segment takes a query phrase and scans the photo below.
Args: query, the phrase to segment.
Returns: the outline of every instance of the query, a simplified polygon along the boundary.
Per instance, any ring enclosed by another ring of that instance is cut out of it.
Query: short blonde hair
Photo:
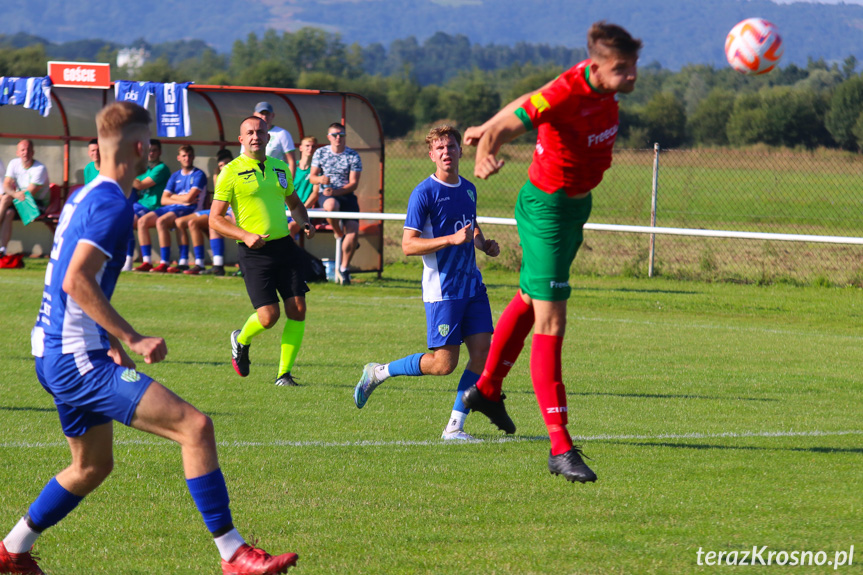
[[[97,133],[101,138],[122,137],[133,125],[148,128],[151,122],[151,116],[145,108],[130,102],[122,101],[106,105],[96,116]]]
[[[433,142],[447,138],[451,136],[455,139],[456,143],[461,146],[462,137],[460,132],[455,127],[447,125],[442,125],[431,129],[425,139],[429,149],[431,150]]]
[[[302,138],[301,143],[301,144],[306,142],[308,141],[312,142],[313,146],[317,144],[317,138],[313,136],[309,136]]]

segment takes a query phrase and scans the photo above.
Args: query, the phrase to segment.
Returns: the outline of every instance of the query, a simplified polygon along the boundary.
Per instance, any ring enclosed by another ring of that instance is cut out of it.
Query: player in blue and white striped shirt
[[[493,326],[489,301],[475,257],[477,249],[492,257],[499,255],[499,247],[495,240],[486,240],[476,223],[476,187],[459,175],[460,143],[461,135],[454,127],[442,126],[431,130],[426,138],[430,156],[436,167],[435,173],[415,187],[409,200],[402,245],[405,254],[422,256],[424,268],[422,282],[427,321],[429,353],[417,353],[387,364],[368,363],[364,368],[363,376],[355,388],[354,399],[358,408],[362,408],[375,388],[391,376],[449,375],[458,365],[460,345],[465,342],[469,355],[469,361],[460,381],[451,416],[441,438],[451,440],[468,440],[475,439],[462,430],[469,410],[462,404],[462,393],[477,381],[483,368],[490,344]]]
[[[148,159],[150,114],[135,103],[117,102],[106,106],[96,117],[101,158],[100,176],[70,197],[64,207],[55,232],[38,318],[30,336],[38,380],[53,398],[71,453],[72,463],[49,481],[21,519],[0,544],[0,573],[43,574],[30,551],[43,531],[59,522],[104,481],[113,469],[113,420],[180,443],[187,486],[222,557],[223,573],[248,574],[282,573],[298,559],[293,552],[275,557],[248,545],[233,526],[226,483],[219,466],[212,420],[144,373],[139,372],[122,344],[152,364],[163,360],[168,352],[163,338],[142,336],[109,303],[125,257],[126,247],[132,231],[133,209],[128,199],[135,176],[142,172]]]

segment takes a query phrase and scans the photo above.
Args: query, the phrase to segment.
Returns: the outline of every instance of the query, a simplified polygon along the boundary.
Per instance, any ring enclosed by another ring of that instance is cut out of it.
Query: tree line
[[[432,122],[447,120],[463,127],[482,122],[510,100],[541,85],[587,56],[583,50],[521,43],[513,46],[471,44],[467,37],[439,32],[421,43],[414,38],[393,41],[390,46],[345,44],[339,35],[308,27],[292,33],[271,31],[235,42],[230,54],[220,54],[198,39],[151,45],[139,39],[130,46],[147,48],[153,58],[136,71],[116,67],[118,45],[92,40],[55,44],[30,35],[0,36],[0,75],[44,75],[47,59],[112,61],[112,78],[157,81],[192,81],[203,84],[240,85],[348,91],[364,94],[378,109],[386,137],[401,137]],[[744,146],[758,143],[795,148],[837,147],[849,150],[863,150],[863,78],[857,72],[857,59],[850,55],[842,64],[810,59],[805,67],[791,64],[760,77],[746,77],[726,67],[691,65],[674,72],[654,63],[641,67],[635,93],[621,96],[621,125],[617,142],[626,147],[651,147],[655,142],[666,148],[697,146]]]

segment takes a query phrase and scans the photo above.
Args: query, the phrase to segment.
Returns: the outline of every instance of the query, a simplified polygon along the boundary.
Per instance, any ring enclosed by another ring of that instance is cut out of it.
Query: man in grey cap
[[[296,170],[295,146],[291,134],[286,130],[273,124],[275,114],[273,108],[269,102],[262,101],[255,106],[253,115],[261,119],[267,123],[270,138],[266,148],[266,155],[285,161],[288,165],[293,178]]]

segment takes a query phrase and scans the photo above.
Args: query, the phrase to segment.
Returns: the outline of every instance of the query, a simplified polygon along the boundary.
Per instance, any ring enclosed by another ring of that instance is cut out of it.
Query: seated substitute
[[[319,186],[312,184],[309,180],[311,166],[311,162],[317,143],[317,139],[312,136],[303,138],[299,147],[301,157],[298,163],[294,178],[294,190],[300,200],[308,210],[316,207],[319,195]],[[295,236],[301,232],[301,228],[298,223],[289,217],[289,228],[291,236]]]
[[[84,183],[85,185],[91,182],[99,175],[100,161],[100,156],[98,143],[98,139],[94,138],[88,144],[88,155],[91,160],[84,168]]]
[[[162,362],[168,351],[163,338],[140,335],[110,304],[119,277],[134,213],[128,200],[134,176],[140,172],[147,157],[150,116],[146,110],[130,102],[115,102],[105,107],[96,117],[102,158],[101,175],[89,186],[74,192],[64,206],[53,244],[40,309],[30,337],[37,379],[53,399],[71,453],[71,464],[49,480],[25,513],[0,544],[0,573],[44,575],[31,551],[39,536],[66,517],[111,474],[113,467],[114,421],[179,443],[186,485],[220,554],[222,571],[226,575],[265,575],[283,573],[297,562],[298,556],[290,552],[275,557],[246,543],[234,525],[225,479],[220,467],[212,419],[153,379],[139,371],[122,344],[149,363]],[[101,564],[111,559],[98,558],[100,570],[112,571]],[[88,539],[89,533],[78,533],[76,539]],[[154,537],[162,536],[162,530],[155,528]],[[172,572],[172,566],[166,565],[163,572]]]
[[[209,218],[210,210],[208,205],[206,209],[197,211],[190,215],[178,218],[176,222],[178,237],[181,232],[187,230],[191,238],[195,261],[195,265],[182,272],[189,275],[210,275],[225,276],[224,264],[225,242],[223,237],[209,227]],[[217,154],[217,167],[213,177],[213,188],[215,191],[219,175],[224,167],[234,159],[230,150],[222,149]],[[213,255],[213,266],[209,269],[204,268],[204,242],[207,235],[209,236],[209,242]],[[226,217],[234,224],[233,213],[229,207]]]
[[[5,256],[8,243],[11,238],[13,221],[17,216],[17,211],[14,205],[13,199],[21,201],[25,200],[27,191],[32,195],[40,212],[44,214],[50,200],[49,191],[49,177],[47,169],[42,163],[34,159],[34,147],[31,140],[25,139],[18,142],[16,153],[17,157],[10,161],[5,173],[0,200],[0,257]]]
[[[320,185],[319,204],[327,211],[359,212],[358,200],[355,194],[362,170],[362,163],[359,154],[353,149],[346,147],[346,133],[344,125],[336,122],[329,126],[327,135],[330,145],[319,148],[313,155],[309,179],[312,183]],[[328,222],[331,226],[336,237],[342,239],[340,268],[336,270],[337,280],[344,285],[349,285],[351,281],[349,270],[350,263],[357,246],[357,238],[359,227],[359,220],[336,220],[328,217]]]
[[[131,200],[135,214],[133,222],[133,230],[137,229],[137,225],[139,218],[161,206],[161,198],[165,187],[171,175],[169,168],[161,161],[162,146],[159,140],[151,138],[148,156],[148,164],[146,170],[133,181],[133,190]],[[135,243],[134,235],[128,243],[126,260],[122,271],[132,271]],[[145,263],[150,263],[149,256]]]
[[[195,157],[194,148],[188,144],[179,147],[177,159],[182,168],[173,173],[165,187],[161,200],[162,206],[140,217],[138,221],[138,236],[144,263],[134,270],[140,272],[147,271],[165,274],[169,269],[171,242],[171,232],[177,218],[188,215],[201,208],[206,194],[207,178],[205,173],[193,165]],[[160,245],[160,264],[154,268],[147,260],[151,257],[150,234],[148,230],[156,226]],[[188,243],[179,246],[180,254],[178,265],[180,271],[188,268]]]
[[[474,440],[472,436],[464,432],[464,422],[470,410],[462,403],[463,392],[478,382],[490,347],[493,324],[487,292],[475,259],[475,248],[494,258],[501,252],[495,240],[485,239],[476,222],[477,193],[474,185],[459,175],[459,167],[461,134],[453,127],[441,126],[431,130],[426,137],[429,156],[436,166],[435,173],[419,184],[410,196],[404,228],[402,248],[406,255],[423,256],[423,298],[426,310],[428,347],[432,352],[413,354],[387,364],[369,363],[364,367],[362,376],[354,391],[354,400],[357,407],[362,408],[375,388],[389,378],[394,376],[449,375],[458,367],[460,345],[465,342],[469,355],[469,360],[460,380],[450,419],[441,437],[446,440]]]

